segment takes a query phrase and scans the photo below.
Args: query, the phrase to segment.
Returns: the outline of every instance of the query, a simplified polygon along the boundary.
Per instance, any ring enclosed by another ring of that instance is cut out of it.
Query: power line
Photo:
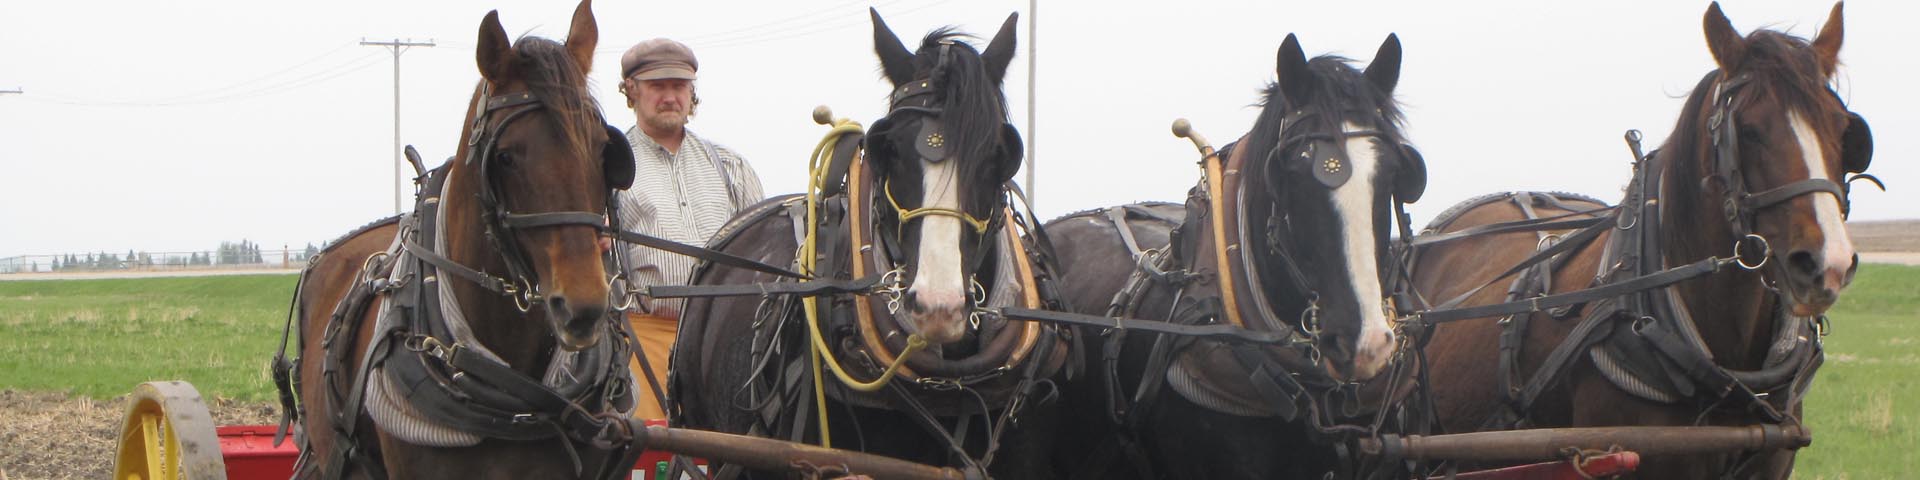
[[[341,43],[332,49],[285,68],[243,81],[234,83],[223,87],[156,100],[152,103],[168,103],[174,101],[191,99],[204,96],[230,94],[233,89],[269,79],[305,66],[310,65],[341,51],[353,45],[349,43]]]
[[[320,69],[323,73],[230,91],[221,95],[192,98],[188,96],[179,96],[170,101],[124,101],[100,100],[56,94],[41,93],[33,96],[44,102],[67,105],[99,107],[169,107],[214,104],[280,94],[352,73],[380,63],[375,52],[369,52],[365,55]],[[259,77],[268,78],[274,75]]]
[[[809,28],[780,31],[764,32],[737,37],[730,39],[705,43],[702,47],[715,48],[726,48],[787,40],[836,31],[866,23],[866,19],[856,18],[837,22],[816,25]],[[924,5],[900,10],[892,13],[896,18],[940,5],[951,0],[936,0]],[[886,4],[896,3],[900,0],[895,0]]]
[[[401,173],[402,153],[400,106],[401,106],[400,88],[401,84],[400,63],[400,55],[410,47],[435,47],[434,42],[430,39],[424,42],[417,42],[410,39],[404,41],[397,39],[390,41],[369,41],[362,39],[359,45],[368,46],[380,46],[387,47],[393,54],[394,92],[394,124],[394,163],[393,167],[394,177],[392,185],[394,189],[394,214],[401,214]]]

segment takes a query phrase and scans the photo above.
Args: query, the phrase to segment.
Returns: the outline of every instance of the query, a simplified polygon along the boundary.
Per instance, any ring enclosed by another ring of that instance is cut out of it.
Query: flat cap
[[[623,78],[632,78],[638,80],[671,79],[695,80],[698,63],[690,48],[679,42],[664,38],[657,38],[641,42],[630,48],[622,57]]]

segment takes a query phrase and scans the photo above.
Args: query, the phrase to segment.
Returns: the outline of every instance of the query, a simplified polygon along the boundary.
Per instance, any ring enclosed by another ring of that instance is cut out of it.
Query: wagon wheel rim
[[[118,480],[195,480],[226,479],[224,465],[212,419],[197,390],[187,382],[145,382],[132,391],[120,435],[114,478]]]

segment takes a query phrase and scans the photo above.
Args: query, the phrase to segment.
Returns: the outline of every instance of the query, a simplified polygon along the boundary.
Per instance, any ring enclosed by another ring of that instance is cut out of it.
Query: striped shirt
[[[763,199],[762,188],[756,173],[736,152],[702,138],[687,130],[678,153],[672,153],[635,127],[626,132],[636,160],[634,185],[619,195],[619,224],[625,229],[690,245],[703,246],[738,211]],[[692,267],[698,259],[641,246],[629,246],[627,259],[631,269],[629,278],[638,286],[686,284]],[[653,314],[677,318],[683,301],[679,299],[653,299],[650,305]]]

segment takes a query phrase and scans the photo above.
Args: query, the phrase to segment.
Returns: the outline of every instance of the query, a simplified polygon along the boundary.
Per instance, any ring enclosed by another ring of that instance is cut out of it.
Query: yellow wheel
[[[115,480],[222,480],[226,478],[219,442],[212,419],[197,390],[187,382],[144,382],[133,391],[121,433],[115,471]]]

